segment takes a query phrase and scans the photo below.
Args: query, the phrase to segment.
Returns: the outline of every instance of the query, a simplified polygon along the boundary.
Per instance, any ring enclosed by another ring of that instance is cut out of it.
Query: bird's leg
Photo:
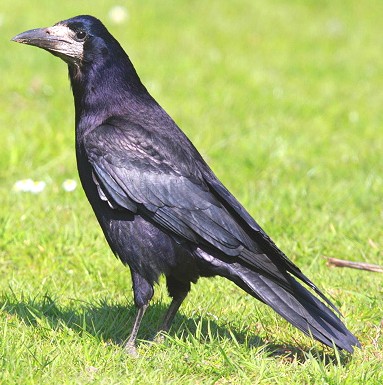
[[[187,294],[188,293],[184,293],[184,295],[173,298],[173,299],[164,317],[158,332],[160,333],[163,332],[168,332],[176,314]]]
[[[163,340],[162,332],[168,332],[170,328],[176,314],[183,301],[187,295],[190,289],[190,283],[182,283],[176,280],[171,277],[167,277],[167,286],[169,294],[173,298],[171,303],[164,317],[160,327],[155,338],[155,341],[160,342],[164,341]]]
[[[128,339],[125,344],[125,349],[129,354],[133,356],[137,356],[136,345],[136,340],[140,325],[145,312],[149,304],[145,304],[139,308],[136,315],[131,333]]]
[[[133,287],[134,297],[135,304],[138,309],[130,336],[125,344],[125,349],[129,354],[133,356],[137,356],[136,345],[136,340],[141,323],[146,310],[152,297],[154,292],[153,287],[149,282],[136,272],[131,271]]]

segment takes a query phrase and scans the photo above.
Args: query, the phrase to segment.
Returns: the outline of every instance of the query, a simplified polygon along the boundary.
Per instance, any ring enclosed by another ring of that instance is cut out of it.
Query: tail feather
[[[292,277],[288,276],[290,283],[290,290],[288,291],[266,277],[254,271],[244,268],[237,272],[235,283],[256,298],[268,305],[289,322],[306,334],[312,336],[319,341],[331,347],[334,345],[349,352],[353,352],[355,346],[360,347],[360,343],[354,335],[350,333],[343,323],[333,312]]]

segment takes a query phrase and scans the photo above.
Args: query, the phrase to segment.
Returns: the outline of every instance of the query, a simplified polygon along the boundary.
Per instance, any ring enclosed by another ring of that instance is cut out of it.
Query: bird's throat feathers
[[[138,104],[143,104],[139,101],[145,99],[146,103],[153,100],[146,89],[141,82],[129,58],[120,47],[121,52],[105,51],[101,54],[93,56],[92,60],[84,61],[79,65],[73,63],[68,65],[70,80],[73,94],[76,113],[76,126],[79,127],[80,121],[84,119],[88,120],[87,116],[97,116],[99,120],[91,125],[98,125],[111,116],[118,115],[122,113],[128,114],[133,113]],[[90,129],[89,125],[89,121],[87,125]]]

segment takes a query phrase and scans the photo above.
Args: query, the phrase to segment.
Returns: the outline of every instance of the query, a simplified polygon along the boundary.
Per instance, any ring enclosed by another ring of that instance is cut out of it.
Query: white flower
[[[43,191],[47,184],[43,181],[34,181],[31,179],[24,179],[16,182],[13,187],[14,191],[19,192],[24,192],[39,193]]]
[[[77,186],[77,182],[74,180],[71,179],[67,179],[62,183],[62,187],[65,191],[70,192],[71,192],[75,190]]]
[[[31,186],[29,191],[36,194],[41,192],[45,189],[46,185],[47,184],[43,181],[33,181],[33,184]]]
[[[112,22],[113,22],[116,24],[120,24],[124,22],[128,17],[128,13],[127,9],[123,6],[121,6],[117,5],[117,6],[112,7],[109,12],[108,15]]]
[[[16,182],[15,183],[13,187],[13,190],[17,192],[24,192],[29,191],[29,186],[33,183],[32,179],[22,179],[24,180],[19,180]]]

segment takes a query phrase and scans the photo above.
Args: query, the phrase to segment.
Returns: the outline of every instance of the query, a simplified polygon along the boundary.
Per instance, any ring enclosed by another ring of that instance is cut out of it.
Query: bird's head
[[[35,29],[24,32],[14,37],[13,41],[41,48],[59,57],[67,63],[75,102],[77,119],[84,111],[93,110],[96,105],[99,112],[103,109],[105,117],[111,114],[111,108],[118,105],[121,109],[122,101],[132,100],[132,98],[144,97],[147,103],[154,102],[141,82],[128,56],[117,41],[108,31],[101,21],[92,16],[84,15],[61,21],[50,27]],[[116,103],[109,103],[112,98],[116,99]]]
[[[116,41],[101,22],[101,21],[94,17],[86,15],[77,16],[67,20],[61,21],[50,27],[34,29],[19,34],[12,39],[13,41],[38,47],[46,50],[62,59],[70,65],[81,67],[83,64],[91,62],[96,58],[107,56],[111,46],[115,46]]]

